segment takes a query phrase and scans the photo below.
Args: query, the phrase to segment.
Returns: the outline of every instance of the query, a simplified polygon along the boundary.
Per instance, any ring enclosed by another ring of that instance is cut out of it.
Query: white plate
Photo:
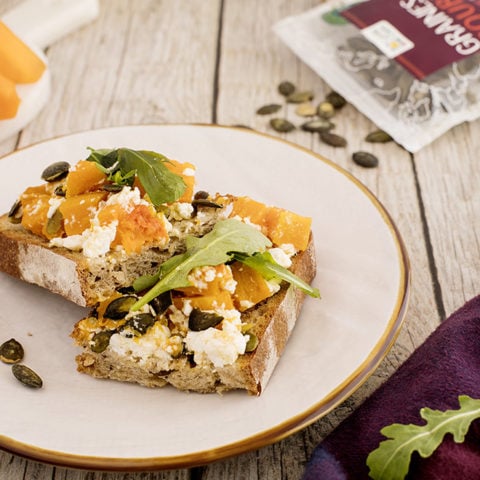
[[[16,152],[1,160],[2,169],[0,211],[7,211],[20,192],[27,186],[39,184],[42,169],[53,161],[64,160],[74,163],[88,154],[86,147],[107,148],[123,146],[158,151],[170,157],[197,164],[197,189],[251,196],[260,201],[284,207],[312,218],[319,269],[314,283],[322,293],[322,300],[308,298],[286,349],[267,387],[259,398],[232,391],[222,396],[180,393],[172,388],[152,389],[111,381],[97,380],[76,372],[74,358],[77,352],[69,336],[72,326],[86,311],[46,291],[0,274],[2,305],[0,312],[1,342],[13,336],[25,346],[25,362],[44,378],[44,389],[29,390],[14,379],[7,365],[0,365],[2,404],[0,411],[0,447],[31,458],[61,465],[93,469],[134,470],[187,467],[241,453],[279,440],[320,418],[346,398],[372,373],[392,344],[401,325],[407,303],[409,279],[407,255],[399,235],[388,214],[379,202],[363,185],[337,166],[305,149],[271,137],[243,129],[188,125],[161,125],[112,128],[85,132],[43,142]]]

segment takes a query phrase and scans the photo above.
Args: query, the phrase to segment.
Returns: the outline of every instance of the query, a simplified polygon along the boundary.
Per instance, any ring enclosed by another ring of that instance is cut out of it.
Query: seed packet
[[[455,125],[480,118],[480,3],[467,0],[370,0],[357,2],[340,1],[328,2],[301,14],[283,19],[273,29],[285,43],[295,53],[333,88],[407,150],[416,153]]]

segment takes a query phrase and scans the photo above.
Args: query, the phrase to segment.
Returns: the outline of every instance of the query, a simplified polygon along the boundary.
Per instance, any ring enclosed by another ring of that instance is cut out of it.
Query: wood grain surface
[[[92,23],[59,40],[46,51],[53,80],[52,97],[39,116],[19,134],[0,143],[0,156],[44,139],[94,128],[134,124],[179,123],[216,123],[224,125],[244,125],[276,136],[265,118],[254,113],[260,105],[281,101],[276,87],[282,80],[290,80],[300,88],[313,90],[318,101],[331,89],[273,34],[272,27],[278,20],[318,5],[316,0],[100,0],[100,16]],[[127,473],[92,472],[51,466],[0,452],[0,479],[13,480],[222,480],[299,479],[313,448],[370,394],[390,376],[446,317],[480,292],[480,165],[477,153],[480,147],[480,121],[459,125],[413,156],[395,143],[374,145],[365,143],[364,136],[377,128],[375,124],[348,104],[336,117],[337,131],[349,138],[347,148],[335,148],[324,144],[314,135],[298,130],[282,137],[327,157],[353,174],[375,194],[390,213],[406,244],[411,264],[411,295],[404,325],[394,346],[373,375],[348,399],[326,416],[299,432],[277,443],[258,450],[197,468],[171,471]],[[380,162],[378,168],[366,169],[352,163],[351,154],[358,150],[367,150],[377,155]],[[284,106],[284,116],[298,123],[295,106]],[[19,2],[15,0],[1,0],[0,15]]]

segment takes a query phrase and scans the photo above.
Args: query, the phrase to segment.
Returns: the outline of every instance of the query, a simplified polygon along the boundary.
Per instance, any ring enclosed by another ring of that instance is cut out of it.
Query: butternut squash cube
[[[106,182],[107,177],[97,166],[95,162],[85,160],[81,160],[71,169],[66,178],[66,197],[73,197],[73,196],[97,190]]]
[[[172,172],[182,177],[186,185],[186,189],[183,194],[178,200],[180,202],[185,202],[190,203],[193,199],[193,194],[195,183],[195,166],[192,164],[187,162],[183,163],[179,162],[176,160],[170,160],[167,162],[165,162],[165,166]]]
[[[239,262],[234,262],[231,266],[234,279],[237,283],[234,295],[234,301],[236,306],[239,311],[244,311],[265,299],[270,297],[272,294],[267,282],[260,273],[248,266]]]
[[[83,231],[90,228],[91,222],[95,214],[100,202],[106,198],[108,192],[93,192],[91,193],[86,193],[67,198],[60,204],[59,208],[64,220],[64,226],[65,232],[68,236],[82,234]]]
[[[48,212],[50,208],[49,200],[51,199],[50,195],[44,194],[35,194],[31,193],[28,195],[22,195],[21,200],[23,213],[21,223],[24,228],[39,236],[45,237],[45,233],[44,229],[48,219]]]
[[[292,244],[297,251],[304,251],[307,247],[310,234],[312,219],[308,217],[304,217],[286,210],[282,210],[276,225],[271,227],[268,235],[272,242],[277,245],[288,244]]]

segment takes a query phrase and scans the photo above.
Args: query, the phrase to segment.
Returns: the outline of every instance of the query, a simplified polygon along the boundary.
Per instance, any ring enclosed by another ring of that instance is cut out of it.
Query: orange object
[[[49,194],[31,194],[24,196],[22,195],[21,200],[23,213],[21,223],[23,227],[37,235],[46,237],[45,229],[48,219],[48,212],[50,208],[49,200],[51,198]]]
[[[21,40],[2,22],[0,22],[0,73],[15,83],[33,83],[39,80],[46,68],[45,63]]]
[[[13,118],[16,116],[20,103],[20,98],[17,93],[15,83],[11,80],[0,73],[0,120],[4,120]]]
[[[108,192],[94,192],[82,194],[67,198],[60,204],[59,209],[64,221],[64,228],[65,232],[68,236],[73,235],[80,235],[82,232],[90,227],[91,221],[100,202],[106,198]]]
[[[101,225],[108,225],[113,221],[117,220],[118,224],[114,241],[112,242],[112,246],[119,245],[123,246],[127,254],[136,253],[140,252],[143,246],[156,242],[160,239],[168,239],[168,234],[166,228],[165,223],[161,221],[153,209],[145,205],[136,205],[131,212],[127,212],[119,204],[105,206],[97,215]]]
[[[288,244],[292,244],[298,252],[305,250],[308,244],[311,226],[312,221],[310,217],[304,217],[290,211],[276,207],[270,207],[263,204],[248,197],[239,197],[234,199],[232,211],[230,217],[238,216],[243,219],[247,219],[252,223],[261,227],[262,232],[276,245]]]
[[[193,199],[193,192],[195,184],[195,166],[189,162],[181,163],[175,160],[168,160],[164,165],[172,172],[182,177],[186,185],[186,189],[182,196],[177,200],[180,202],[191,202]]]
[[[97,190],[107,181],[107,177],[97,166],[96,162],[81,160],[69,172],[66,179],[66,198],[89,192]]]
[[[231,270],[224,264],[205,267],[199,267],[193,270],[191,274],[198,274],[198,286],[194,286],[184,287],[176,289],[178,291],[189,297],[196,296],[206,296],[215,295],[226,289],[228,285],[233,279]],[[207,275],[202,275],[205,269],[212,270],[216,273],[212,278]]]
[[[237,283],[234,295],[234,298],[236,306],[239,311],[244,311],[265,299],[270,297],[272,293],[266,281],[260,273],[250,267],[239,262],[234,262],[231,266],[233,277]]]
[[[186,297],[174,297],[173,302],[177,308],[182,309],[185,302],[188,302],[192,308],[196,308],[203,311],[208,311],[222,309],[228,309],[226,310],[235,309],[231,295],[228,291],[224,290],[214,295],[209,295]]]

